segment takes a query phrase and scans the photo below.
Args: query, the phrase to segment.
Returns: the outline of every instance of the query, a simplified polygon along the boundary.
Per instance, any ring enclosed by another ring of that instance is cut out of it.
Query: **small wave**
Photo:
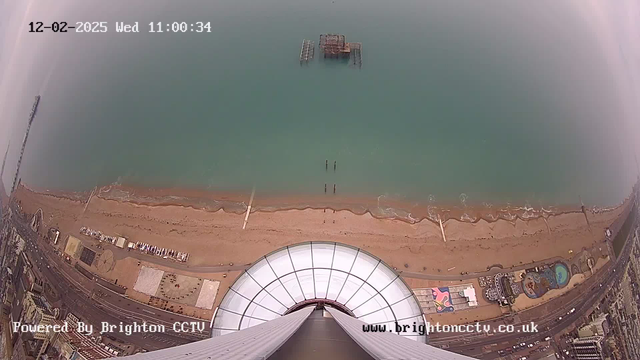
[[[469,197],[465,194],[467,193],[461,193],[459,196],[460,201],[465,208],[467,206],[466,202],[468,198]]]
[[[427,215],[429,219],[435,222],[439,221],[439,217],[436,210],[436,207],[429,205],[427,208]]]
[[[123,176],[118,176],[118,177],[115,182],[114,182],[110,185],[117,186],[122,186],[123,182]]]
[[[472,222],[472,223],[477,221],[477,218],[470,215],[466,213],[465,213],[461,216],[460,220],[464,222]]]
[[[156,206],[168,205],[185,206],[211,211],[217,211],[221,209],[230,212],[239,212],[246,211],[247,206],[243,203],[239,203],[230,201],[222,201],[210,199],[203,199],[172,195],[160,196],[147,196],[128,191],[121,188],[108,185],[99,190],[98,195],[102,198],[108,200],[130,202],[147,205]]]
[[[516,220],[517,216],[517,215],[512,214],[509,212],[501,214],[498,217],[508,221],[512,221]]]
[[[592,212],[597,214],[598,213],[611,211],[616,209],[619,205],[618,206],[610,207],[605,207],[593,206],[591,209]]]
[[[259,211],[272,212],[283,210],[327,209],[346,210],[359,215],[369,213],[376,218],[397,219],[414,224],[426,219],[437,224],[439,220],[454,219],[461,221],[474,223],[481,219],[492,222],[501,219],[512,222],[518,219],[526,220],[549,216],[557,210],[554,206],[541,207],[535,210],[529,202],[519,206],[513,206],[509,203],[503,204],[493,204],[487,201],[481,202],[482,206],[467,206],[468,197],[464,192],[458,196],[463,206],[436,206],[434,194],[429,194],[429,203],[410,203],[401,200],[396,207],[395,195],[385,193],[377,197],[377,204],[355,203],[320,202],[304,203],[286,203],[280,204],[272,202],[264,205],[254,204],[252,211]],[[220,210],[233,213],[245,213],[248,207],[246,203],[239,198],[234,201],[228,200],[215,200],[211,195],[191,196],[187,192],[181,196],[164,189],[157,191],[146,189],[139,190],[112,184],[98,188],[96,195],[104,199],[137,203],[143,205],[169,205],[190,207],[214,212]],[[616,207],[597,207],[593,206],[592,212],[602,212],[616,209]]]
[[[391,207],[380,207],[375,208],[368,211],[375,217],[379,218],[396,219],[405,221],[413,224],[419,222],[420,220],[412,216],[411,212],[404,210]],[[363,208],[366,212],[368,210]]]
[[[417,218],[414,218],[410,212],[407,216],[407,220],[411,223],[414,224],[419,222],[421,221]]]

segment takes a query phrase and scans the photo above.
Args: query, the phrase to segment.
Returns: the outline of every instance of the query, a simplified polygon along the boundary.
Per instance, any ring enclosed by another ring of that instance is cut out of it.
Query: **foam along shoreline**
[[[296,210],[348,211],[356,215],[368,214],[374,218],[399,220],[411,224],[415,224],[427,221],[439,226],[440,219],[444,223],[455,222],[477,224],[490,224],[501,220],[514,224],[521,221],[540,220],[546,223],[549,218],[571,214],[584,216],[581,206],[576,205],[541,207],[536,209],[529,205],[517,206],[506,204],[501,206],[484,203],[480,206],[467,206],[439,204],[420,205],[408,202],[365,198],[337,196],[296,196],[262,196],[258,193],[251,209],[251,213]],[[216,192],[188,189],[154,188],[142,188],[116,184],[101,187],[91,192],[94,196],[102,199],[148,206],[178,206],[213,212],[222,211],[235,214],[246,214],[251,192]],[[89,192],[67,192],[31,189],[23,184],[24,188],[37,194],[63,198],[74,201],[86,202],[91,196]],[[593,214],[618,210],[626,205],[631,197],[627,197],[623,203],[609,207],[589,207],[584,211]]]
[[[620,221],[631,206],[598,213],[587,213],[591,225],[588,227],[583,213],[576,210],[535,219],[489,222],[482,220],[472,223],[451,218],[443,224],[448,242],[443,242],[440,224],[424,218],[418,223],[388,219],[377,219],[369,212],[356,213],[350,210],[309,209],[301,210],[253,211],[246,230],[242,230],[244,215],[243,211],[231,212],[220,202],[225,201],[240,203],[249,200],[250,194],[220,194],[227,197],[214,203],[210,199],[221,198],[216,194],[204,194],[210,198],[198,199],[192,204],[173,201],[174,191],[152,189],[143,193],[142,202],[136,193],[118,192],[118,199],[107,189],[96,191],[87,207],[88,191],[82,201],[56,196],[55,192],[38,193],[20,186],[16,195],[26,213],[31,215],[41,207],[48,220],[46,226],[55,225],[64,233],[75,234],[81,226],[98,228],[107,233],[115,233],[161,247],[167,247],[192,254],[189,266],[208,266],[221,263],[247,264],[278,248],[306,241],[325,241],[342,243],[361,248],[379,257],[392,266],[416,272],[443,273],[455,266],[455,273],[485,271],[489,264],[500,264],[504,268],[561,256],[565,258],[580,249],[603,245],[605,229]],[[278,203],[260,196],[258,191],[253,204],[265,207],[283,204],[290,206],[301,203],[298,198],[277,198]],[[193,194],[180,194],[183,198],[194,199]],[[216,204],[216,209],[198,205],[202,204]],[[344,204],[327,204],[344,209]]]

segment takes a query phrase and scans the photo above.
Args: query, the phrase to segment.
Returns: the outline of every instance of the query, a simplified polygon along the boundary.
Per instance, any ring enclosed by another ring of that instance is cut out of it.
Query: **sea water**
[[[598,45],[598,34],[575,6],[567,2],[445,2],[439,1],[271,0],[267,1],[229,0],[121,4],[120,11],[110,3],[87,6],[68,0],[59,13],[66,21],[107,21],[109,32],[102,34],[26,34],[21,39],[26,49],[17,54],[30,62],[11,97],[12,142],[6,169],[14,169],[33,96],[40,92],[43,97],[29,139],[21,172],[22,182],[37,188],[83,190],[115,182],[143,186],[200,188],[218,191],[249,191],[255,186],[259,194],[322,194],[326,183],[331,193],[333,183],[341,194],[389,198],[419,202],[461,202],[465,202],[548,204],[616,204],[629,194],[637,173],[629,119],[637,117],[618,90],[605,49]],[[323,59],[317,45],[320,33],[341,33],[350,41],[363,43],[363,68],[353,68],[345,61]],[[211,33],[148,33],[149,22],[174,22],[211,23]],[[298,59],[303,38],[316,41],[316,58],[301,66]],[[140,22],[141,33],[115,34],[115,21]],[[14,172],[6,170],[2,182],[10,184]],[[39,10],[43,20],[55,20],[44,10]]]

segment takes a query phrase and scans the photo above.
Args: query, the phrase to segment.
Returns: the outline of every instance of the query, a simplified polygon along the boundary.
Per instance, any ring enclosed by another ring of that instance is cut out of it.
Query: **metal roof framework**
[[[225,335],[192,343],[161,350],[124,357],[124,359],[141,360],[202,360],[206,359],[227,360],[243,359],[258,360],[268,359],[272,355],[296,333],[314,310],[315,306],[309,306],[295,312],[258,325]],[[326,307],[327,311],[354,342],[375,359],[382,360],[402,359],[407,360],[468,360],[472,358],[444,350],[406,338],[390,332],[366,332],[362,330],[365,323],[331,307]]]
[[[124,357],[125,359],[140,360],[198,360],[211,359],[222,360],[245,359],[266,359],[270,356],[279,348],[295,333],[314,310],[313,305],[293,313],[241,331],[222,336],[170,348]]]
[[[288,313],[303,303],[323,302],[329,304],[335,304],[343,311],[369,324],[381,324],[395,329],[395,324],[412,325],[410,331],[399,334],[409,339],[424,343],[427,337],[414,330],[413,324],[424,325],[423,313],[415,296],[400,276],[380,259],[358,248],[333,242],[306,242],[283,248],[264,256],[238,277],[223,299],[216,313],[213,323],[212,336],[218,336],[239,331],[280,317]]]

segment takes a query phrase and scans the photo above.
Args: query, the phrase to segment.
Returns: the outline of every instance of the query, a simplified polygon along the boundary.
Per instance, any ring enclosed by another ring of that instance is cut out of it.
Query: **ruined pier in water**
[[[348,59],[349,66],[361,68],[362,66],[362,43],[358,42],[347,42],[345,35],[339,34],[321,34],[319,38],[319,50],[322,54],[324,58]],[[309,62],[314,56],[314,41],[304,39],[302,43],[299,60],[300,64]]]
[[[349,43],[350,45],[351,54],[350,57],[350,61],[351,65],[358,67],[362,67],[362,43],[356,42],[358,43]]]
[[[313,59],[314,53],[314,41],[304,39],[302,43],[300,57],[300,63],[307,62]]]
[[[346,42],[346,36],[341,34],[321,34],[319,40],[319,49],[323,54],[324,58],[344,58],[349,59],[349,64],[355,67],[362,67],[362,43],[358,42]]]

